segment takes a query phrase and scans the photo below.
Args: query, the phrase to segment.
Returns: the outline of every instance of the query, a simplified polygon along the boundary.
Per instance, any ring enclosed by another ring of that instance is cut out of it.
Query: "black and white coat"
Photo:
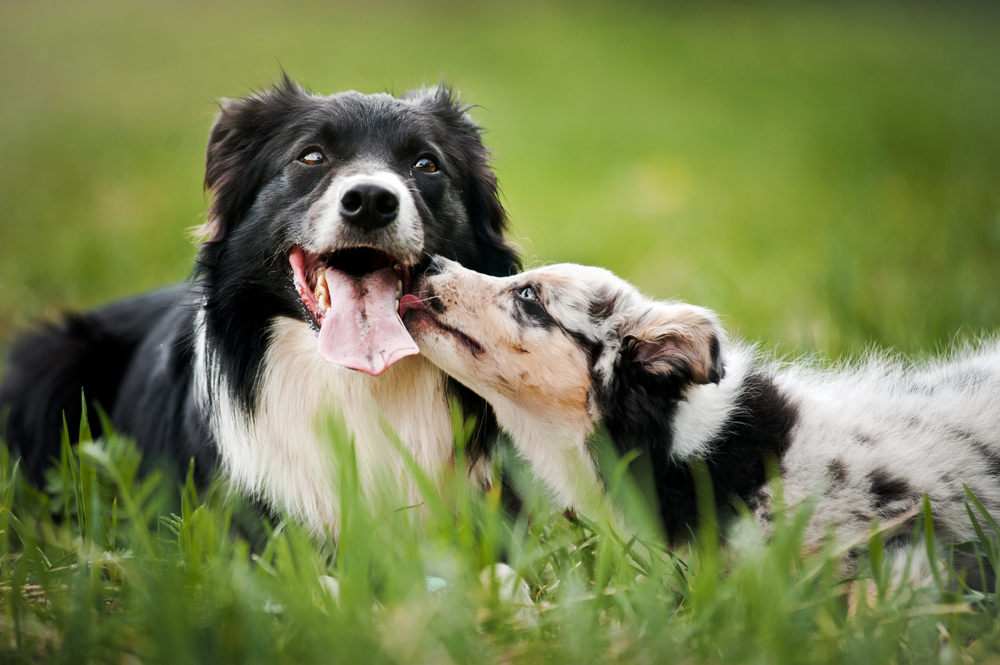
[[[518,267],[517,255],[503,238],[506,219],[477,125],[447,88],[418,89],[399,97],[344,92],[329,96],[313,95],[287,79],[272,89],[224,103],[209,136],[205,184],[214,197],[192,280],[177,287],[74,316],[18,339],[10,350],[0,401],[7,442],[19,450],[35,479],[58,451],[63,413],[72,427],[79,420],[81,388],[108,412],[116,429],[136,438],[147,460],[166,459],[183,470],[191,459],[203,479],[218,466],[246,493],[303,521],[316,532],[338,528],[338,489],[330,449],[322,433],[324,419],[333,413],[355,439],[360,484],[365,492],[375,492],[378,476],[402,476],[402,464],[382,426],[383,418],[432,478],[454,459],[449,397],[455,397],[479,422],[470,450],[470,475],[479,483],[488,484],[489,433],[493,420],[486,404],[419,355],[374,363],[373,376],[326,362],[317,351],[322,320],[333,313],[322,275],[333,269],[355,277],[391,268],[397,273],[396,306],[431,254],[443,254],[485,273],[508,275]],[[396,317],[390,290],[385,320]]]

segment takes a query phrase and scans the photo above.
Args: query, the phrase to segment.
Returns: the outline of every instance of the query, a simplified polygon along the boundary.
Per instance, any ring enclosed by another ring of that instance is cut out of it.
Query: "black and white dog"
[[[919,364],[875,356],[856,366],[823,371],[807,364],[782,365],[764,360],[752,347],[729,341],[713,312],[684,303],[651,301],[604,269],[563,264],[500,278],[475,273],[451,261],[436,259],[411,295],[403,297],[404,321],[423,353],[445,371],[487,399],[518,450],[564,505],[589,509],[605,497],[600,473],[587,439],[601,423],[620,454],[641,452],[631,467],[652,477],[661,520],[671,541],[683,540],[697,524],[695,483],[690,466],[693,457],[705,460],[720,509],[742,500],[767,534],[774,506],[765,468],[770,457],[779,464],[787,503],[794,505],[811,497],[818,501],[806,538],[809,548],[820,545],[832,525],[839,537],[865,534],[875,518],[882,522],[913,514],[927,492],[941,542],[959,542],[974,538],[962,482],[967,484],[993,514],[1000,516],[1000,346],[994,341],[944,359]],[[905,535],[893,540],[893,552],[902,553]],[[912,575],[926,574],[929,567],[914,565]]]
[[[447,88],[426,88],[397,97],[344,92],[330,96],[312,95],[287,79],[272,89],[224,104],[209,136],[205,184],[214,197],[193,279],[180,286],[78,315],[21,338],[12,346],[0,407],[6,415],[6,441],[21,452],[33,477],[58,451],[63,412],[72,427],[81,415],[80,390],[108,412],[116,429],[133,436],[148,457],[168,457],[185,466],[192,457],[203,477],[219,464],[245,492],[302,520],[316,531],[338,528],[338,494],[327,447],[316,429],[324,414],[337,413],[355,439],[360,486],[371,491],[376,473],[402,467],[379,422],[383,415],[414,456],[432,476],[453,459],[449,395],[478,416],[478,430],[470,446],[470,472],[478,482],[488,483],[487,438],[492,416],[484,403],[423,358],[398,317],[399,301],[430,254],[442,254],[488,274],[506,275],[517,269],[518,257],[503,237],[506,220],[478,127]]]

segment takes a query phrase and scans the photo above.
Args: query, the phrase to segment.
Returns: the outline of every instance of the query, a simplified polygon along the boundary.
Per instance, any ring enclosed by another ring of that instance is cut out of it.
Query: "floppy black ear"
[[[702,308],[684,304],[657,305],[628,321],[622,327],[622,354],[631,362],[642,367],[645,371],[671,378],[683,385],[717,383],[725,376],[721,353],[722,329],[713,313]]]
[[[271,88],[242,99],[222,101],[220,111],[210,132],[206,155],[205,188],[212,192],[213,200],[207,220],[199,230],[210,241],[220,240],[228,233],[251,205],[267,174],[268,161],[258,157],[269,137],[282,129],[275,120],[281,116],[275,111],[308,94],[284,73],[282,79]]]
[[[489,154],[481,139],[482,128],[472,119],[468,112],[471,107],[462,104],[457,93],[449,86],[443,85],[408,92],[403,97],[414,101],[426,109],[441,121],[458,147],[458,154],[448,155],[460,162],[461,171],[469,176],[462,184],[462,189],[476,239],[486,252],[483,263],[476,265],[483,273],[506,276],[521,266],[516,252],[503,236],[507,226],[507,215],[500,201],[496,176],[489,164]]]

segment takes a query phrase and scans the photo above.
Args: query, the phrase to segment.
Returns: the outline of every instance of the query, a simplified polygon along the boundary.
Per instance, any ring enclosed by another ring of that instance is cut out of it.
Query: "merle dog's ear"
[[[477,264],[477,270],[489,274],[507,276],[521,267],[516,250],[505,240],[504,235],[507,225],[507,215],[500,201],[496,176],[489,164],[489,154],[481,139],[482,128],[473,120],[468,111],[472,107],[462,104],[457,93],[448,86],[442,85],[409,91],[403,98],[413,101],[437,117],[445,125],[450,137],[457,143],[458,151],[448,156],[460,162],[460,171],[467,175],[467,181],[460,183],[465,197],[465,203],[476,238],[485,252]]]
[[[622,338],[622,352],[626,359],[641,366],[648,372],[663,375],[677,380],[683,384],[693,383],[697,384],[718,383],[725,376],[721,355],[721,343],[724,333],[715,315],[709,310],[686,304],[657,304],[653,307],[645,310],[624,323],[620,329]]]
[[[206,155],[205,188],[213,193],[213,201],[206,221],[197,231],[209,241],[218,241],[228,233],[253,202],[266,174],[267,160],[261,159],[260,153],[268,138],[281,129],[273,118],[280,118],[279,110],[308,94],[285,74],[281,80],[271,88],[241,99],[223,99],[220,104],[220,111],[210,131]]]

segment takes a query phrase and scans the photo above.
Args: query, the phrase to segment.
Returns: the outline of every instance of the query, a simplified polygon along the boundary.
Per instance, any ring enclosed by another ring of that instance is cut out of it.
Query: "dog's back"
[[[966,497],[961,484],[966,483],[991,511],[1000,511],[1000,345],[995,342],[922,365],[875,357],[852,368],[826,372],[799,368],[779,373],[779,386],[794,400],[799,416],[790,448],[781,461],[788,499],[795,501],[814,494],[818,487],[826,487],[817,509],[818,523],[831,521],[851,532],[862,531],[874,518],[883,521],[916,506],[926,491],[942,526],[952,531],[948,537],[957,540],[972,537],[964,506]]]
[[[10,346],[4,380],[0,390],[0,433],[11,448],[21,452],[29,477],[37,480],[51,457],[58,455],[64,416],[69,429],[71,440],[75,440],[82,412],[81,390],[89,403],[88,416],[96,437],[100,432],[100,423],[93,405],[97,404],[109,414],[113,411],[122,381],[138,346],[166,313],[175,309],[187,287],[177,287],[148,294],[83,314],[68,314],[61,321],[21,336]]]

